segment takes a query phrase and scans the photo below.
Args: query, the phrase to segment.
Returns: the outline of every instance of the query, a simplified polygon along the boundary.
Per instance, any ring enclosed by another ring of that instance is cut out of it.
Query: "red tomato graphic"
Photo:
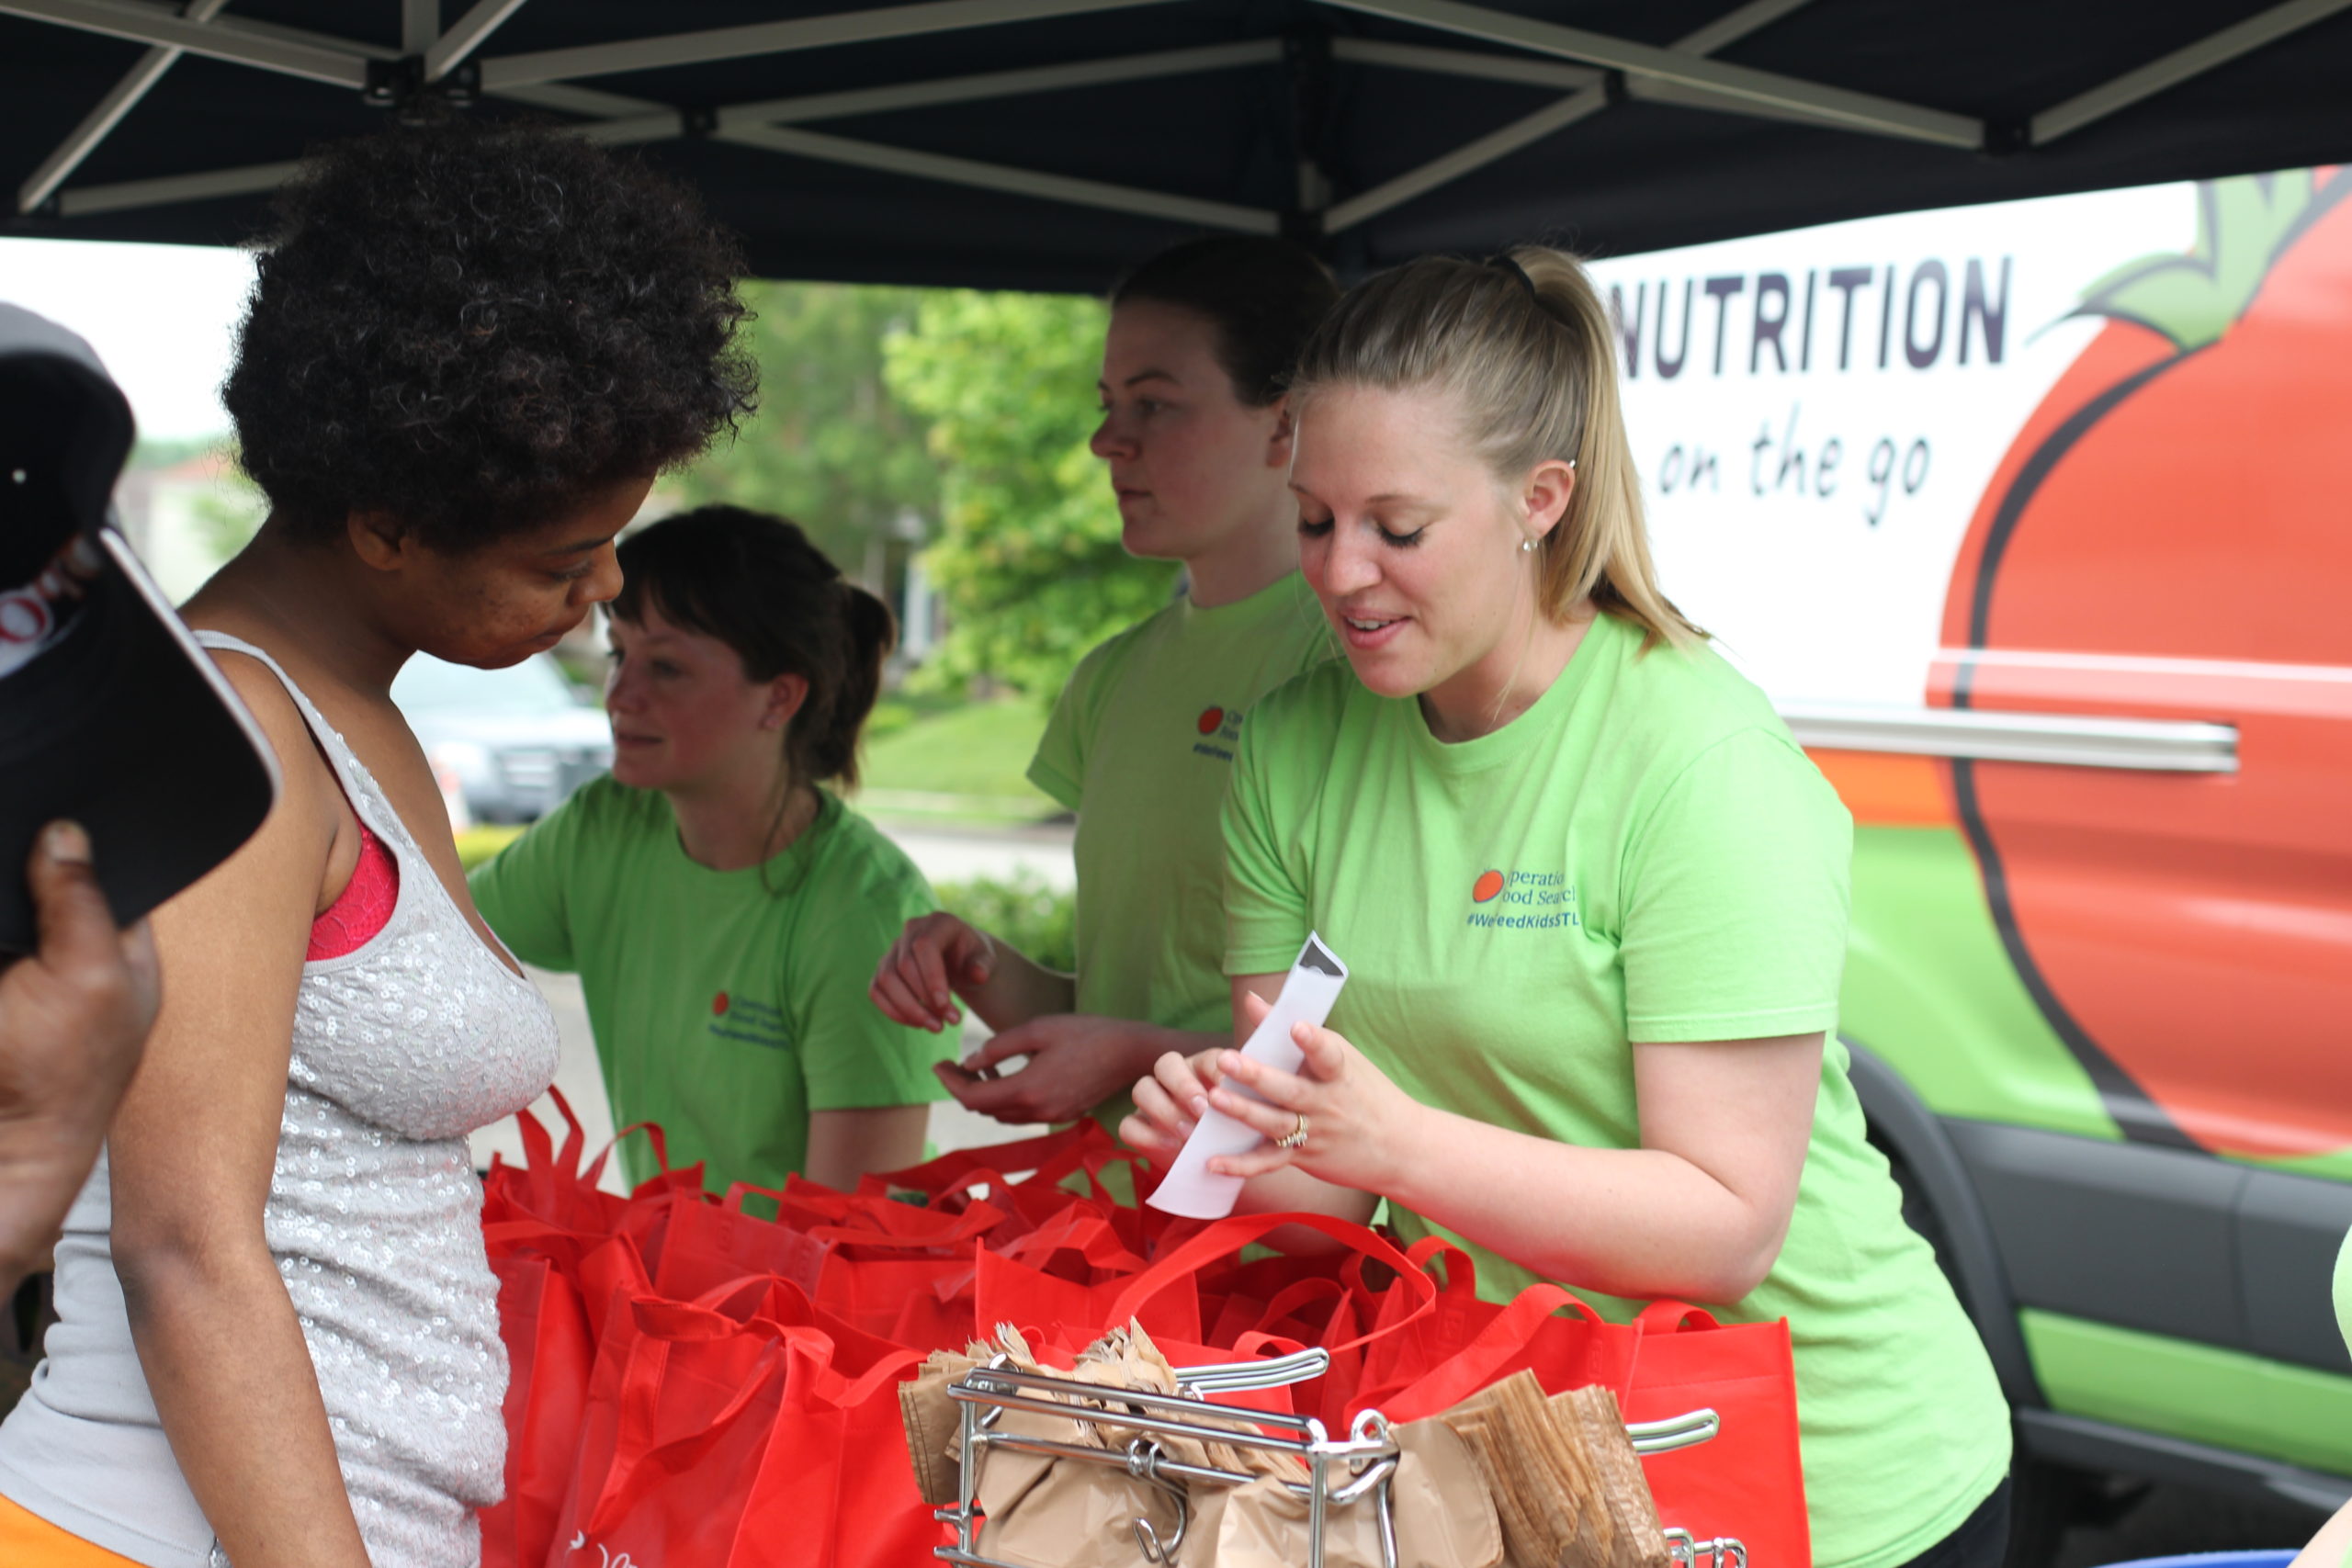
[[[711,1006],[713,1016],[723,1016],[729,1011],[731,1000],[726,992],[720,991],[715,997]]]
[[[1222,726],[1226,711],[1221,707],[1213,705],[1204,710],[1197,721],[1198,732],[1204,735],[1213,734]]]
[[[2344,521],[2352,460],[2352,175],[2336,171],[2208,183],[2197,252],[2126,269],[2086,307],[2110,319],[2029,420],[1986,490],[1956,566],[1942,631],[1947,649],[1994,650],[1993,660],[1939,661],[1931,701],[1987,710],[2226,724],[2238,731],[2236,773],[2181,773],[1984,761],[1949,763],[1955,799],[2012,962],[2129,1136],[2245,1156],[2297,1156],[2352,1145],[2352,843],[2344,780],[2352,776],[2351,532]]]
[[[1505,885],[1504,874],[1498,870],[1490,869],[1482,874],[1474,884],[1473,896],[1475,902],[1483,903],[1490,901],[1499,895]]]

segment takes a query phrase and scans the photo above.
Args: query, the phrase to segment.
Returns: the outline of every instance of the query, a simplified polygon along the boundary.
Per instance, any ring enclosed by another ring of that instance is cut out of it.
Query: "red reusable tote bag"
[[[751,1275],[770,1275],[790,1280],[813,1294],[829,1253],[828,1245],[802,1229],[755,1217],[743,1212],[742,1200],[749,1189],[738,1185],[722,1201],[682,1207],[671,1213],[653,1280],[656,1292],[674,1300],[690,1301],[724,1283]]]
[[[737,1526],[749,1501],[751,1479],[775,1429],[782,1398],[786,1358],[775,1336],[731,1317],[711,1301],[675,1304],[645,1294],[616,1298],[605,1325],[580,1431],[577,1460],[547,1561],[548,1567],[629,1560],[645,1564],[692,1563],[696,1568],[730,1568]],[[742,1292],[756,1295],[766,1282],[746,1280]]]
[[[1157,1182],[1136,1154],[1119,1144],[1090,1119],[1038,1137],[953,1152],[917,1167],[861,1179],[860,1191],[895,1189],[922,1193],[932,1207],[956,1211],[974,1201],[970,1194],[983,1189],[988,1201],[1006,1211],[1008,1217],[989,1233],[984,1245],[999,1250],[1062,1211],[1073,1198],[1081,1198],[1137,1253],[1148,1252],[1166,1236],[1198,1224],[1141,1206],[1139,1201]],[[1104,1180],[1105,1173],[1123,1176],[1119,1191]],[[1071,1179],[1083,1176],[1083,1193]]]
[[[554,1149],[544,1125],[526,1109],[516,1115],[526,1160],[523,1168],[511,1167],[495,1154],[485,1179],[481,1221],[492,1258],[526,1251],[548,1257],[568,1271],[576,1269],[579,1258],[615,1234],[629,1235],[650,1269],[658,1264],[669,1217],[676,1207],[704,1203],[701,1166],[671,1170],[662,1129],[647,1122],[622,1130],[583,1170],[584,1131],[560,1089],[548,1091],[569,1126],[560,1152]],[[605,1165],[622,1137],[639,1130],[647,1135],[662,1170],[625,1199],[599,1187]]]
[[[500,1333],[508,1351],[510,1375],[503,1409],[507,1436],[503,1499],[481,1512],[482,1568],[537,1568],[546,1561],[576,1455],[580,1424],[594,1356],[593,1335],[576,1285],[544,1257],[493,1258],[491,1269],[499,1280]]]
[[[884,1568],[923,1561],[941,1530],[919,1498],[905,1454],[895,1387],[922,1359],[824,1318],[790,1282],[751,1276],[684,1303],[642,1295],[618,1302],[606,1324],[580,1435],[580,1450],[546,1568],[599,1568],[626,1559],[650,1568]]]
[[[949,1537],[917,1491],[896,1385],[919,1369],[922,1355],[832,1327],[820,1338],[795,1338],[787,1344],[788,1361],[777,1438],[768,1450],[744,1517],[742,1540],[768,1545],[752,1560],[765,1568],[920,1568]],[[823,1314],[786,1286],[777,1286],[767,1307],[772,1317],[822,1320]]]
[[[1787,1321],[1724,1326],[1704,1311],[1679,1302],[1659,1301],[1644,1309],[1635,1321],[1641,1336],[1630,1398],[1622,1401],[1628,1424],[1664,1420],[1702,1408],[1715,1409],[1722,1424],[1716,1437],[1691,1448],[1645,1457],[1644,1468],[1664,1524],[1687,1529],[1701,1540],[1728,1536],[1745,1542],[1751,1563],[1803,1568],[1810,1560],[1791,1339]]]
[[[984,1329],[1007,1321],[1032,1334],[1035,1348],[1071,1353],[1114,1326],[1138,1320],[1177,1367],[1240,1360],[1301,1348],[1297,1342],[1256,1332],[1242,1335],[1230,1348],[1202,1344],[1199,1279],[1272,1232],[1296,1226],[1316,1230],[1340,1242],[1351,1252],[1397,1269],[1406,1301],[1395,1323],[1408,1325],[1435,1300],[1435,1285],[1383,1236],[1369,1228],[1318,1214],[1281,1213],[1238,1216],[1215,1222],[1162,1253],[1148,1269],[1130,1278],[1086,1287],[983,1252],[980,1259],[978,1305]],[[1219,1402],[1274,1410],[1323,1409],[1327,1391],[1311,1382],[1293,1390],[1276,1389],[1221,1395]],[[1346,1338],[1322,1347],[1352,1376],[1352,1353],[1364,1347],[1369,1335],[1351,1331]],[[1326,1267],[1338,1272],[1344,1259],[1333,1256]]]
[[[1435,1415],[1516,1371],[1530,1370],[1549,1394],[1592,1384],[1611,1388],[1623,1404],[1635,1371],[1641,1329],[1610,1323],[1561,1286],[1532,1284],[1506,1305],[1486,1302],[1476,1295],[1475,1265],[1468,1255],[1437,1236],[1417,1242],[1410,1252],[1417,1276],[1436,1256],[1444,1256],[1448,1284],[1431,1307],[1400,1327],[1391,1328],[1405,1309],[1395,1300],[1384,1300],[1365,1357],[1355,1409],[1376,1408],[1395,1423]]]

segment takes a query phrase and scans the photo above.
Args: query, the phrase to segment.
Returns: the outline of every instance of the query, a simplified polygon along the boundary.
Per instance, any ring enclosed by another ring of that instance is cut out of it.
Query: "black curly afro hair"
[[[734,290],[741,255],[685,188],[574,136],[541,125],[448,119],[345,141],[314,152],[276,201],[277,226],[258,253],[258,276],[222,396],[235,424],[243,467],[297,536],[331,537],[353,511],[384,511],[435,549],[459,553],[543,525],[602,491],[693,457],[752,406],[757,367],[731,340],[746,311]]]

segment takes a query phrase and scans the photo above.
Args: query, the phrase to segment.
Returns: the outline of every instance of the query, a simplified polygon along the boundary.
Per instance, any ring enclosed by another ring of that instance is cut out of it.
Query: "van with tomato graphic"
[[[2329,1271],[2352,1207],[2352,175],[2319,169],[1912,214],[1598,263],[1593,270],[1616,315],[1627,412],[1666,587],[1772,697],[1854,814],[1853,927],[1840,1029],[1877,1142],[1981,1329],[2018,1416],[2021,1510],[2049,1527],[2100,1477],[2147,1476],[2334,1508],[2352,1495],[2352,1369],[2330,1310]]]

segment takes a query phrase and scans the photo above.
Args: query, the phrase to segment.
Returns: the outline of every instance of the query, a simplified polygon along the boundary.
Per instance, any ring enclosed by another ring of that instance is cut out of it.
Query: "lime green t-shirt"
[[[791,847],[762,866],[721,873],[685,855],[667,798],[602,778],[591,782],[469,878],[473,897],[489,926],[527,964],[579,974],[616,1123],[650,1121],[663,1127],[673,1165],[703,1161],[713,1190],[740,1180],[772,1189],[804,1166],[812,1111],[924,1103],[945,1097],[930,1064],[953,1054],[954,1038],[896,1025],[876,1010],[867,991],[881,955],[909,919],[937,908],[924,879],[896,844],[827,792],[816,819]],[[644,1180],[656,1168],[639,1139],[623,1146],[631,1181]]]
[[[1496,733],[1451,746],[1432,737],[1415,700],[1375,696],[1343,665],[1317,671],[1264,700],[1243,742],[1227,812],[1230,975],[1283,972],[1312,928],[1351,969],[1329,1022],[1415,1099],[1496,1126],[1594,1148],[1639,1146],[1634,1043],[1738,1040],[1834,1030],[1846,939],[1850,823],[1840,803],[1758,691],[1711,649],[1642,649],[1639,629],[1606,615],[1595,620],[1562,676],[1523,714]],[[1791,1320],[1814,1554],[1823,1568],[1884,1568],[1905,1562],[1955,1529],[2001,1481],[2009,1459],[2008,1416],[1987,1358],[1927,1246],[1904,1224],[1886,1162],[1870,1145],[1835,1033],[1825,1055],[1811,1143],[1786,1243],[1765,1282],[1716,1314],[1726,1322]],[[1481,1295],[1506,1301],[1537,1276],[1473,1246]],[[1603,1314],[1623,1322],[1640,1304],[1578,1290]],[[1409,1238],[1438,1227],[1392,1205],[1391,1217]]]
[[[1063,690],[1028,773],[1032,782],[1079,816],[1073,850],[1077,880],[1077,1011],[1194,1031],[1230,1030],[1230,994],[1222,970],[1224,851],[1218,815],[1242,727],[1263,694],[1334,654],[1320,610],[1299,575],[1294,573],[1245,600],[1205,610],[1183,597],[1089,652]]]
[[[2352,1351],[2352,1234],[2348,1234],[2339,1251],[2333,1278],[2333,1301],[2339,1329],[2346,1344],[2347,1351]]]

